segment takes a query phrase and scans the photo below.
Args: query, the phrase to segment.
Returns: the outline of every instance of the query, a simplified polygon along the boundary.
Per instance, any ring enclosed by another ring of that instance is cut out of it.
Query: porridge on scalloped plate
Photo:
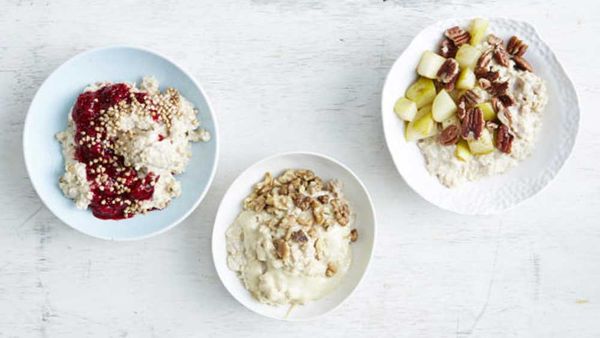
[[[184,171],[191,156],[191,142],[208,142],[211,135],[201,127],[195,107],[175,89],[169,88],[160,93],[158,81],[153,77],[145,77],[138,88],[135,84],[121,83],[97,83],[88,87],[79,96],[69,115],[67,129],[55,135],[62,145],[65,162],[65,172],[58,182],[65,196],[73,200],[78,208],[85,209],[89,207],[95,216],[102,219],[122,219],[132,217],[137,214],[165,208],[172,199],[180,195],[181,186],[174,176]]]
[[[407,89],[405,96],[397,100],[394,109],[399,118],[406,121],[405,130],[407,141],[415,141],[424,156],[428,172],[437,177],[442,184],[448,187],[455,187],[465,182],[503,173],[516,166],[533,152],[540,128],[543,112],[548,99],[544,81],[533,73],[533,67],[523,58],[528,46],[516,36],[512,36],[507,43],[493,34],[486,34],[489,23],[486,19],[473,19],[468,30],[455,26],[446,30],[438,52],[424,51],[417,69],[419,79]]]

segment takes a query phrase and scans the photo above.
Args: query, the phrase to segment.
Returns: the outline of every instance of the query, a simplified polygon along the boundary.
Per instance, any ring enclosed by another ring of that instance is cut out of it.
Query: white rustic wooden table
[[[428,0],[296,1],[292,0],[146,1],[14,1],[0,0],[0,337],[25,336],[82,337],[87,335],[126,337],[254,336],[479,337],[600,337],[600,52],[600,3],[596,1],[438,1]],[[582,105],[582,125],[574,154],[553,183],[540,194],[514,210],[492,217],[465,217],[437,209],[412,192],[396,172],[384,143],[380,115],[380,93],[387,70],[416,32],[435,20],[461,15],[509,16],[533,23],[561,59],[577,87]],[[166,54],[190,70],[212,98],[221,128],[221,159],[214,184],[201,206],[180,226],[155,238],[131,243],[108,242],[87,237],[65,226],[43,206],[29,182],[22,157],[21,139],[24,118],[32,96],[51,71],[77,52],[110,44],[139,44]],[[246,310],[229,295],[219,281],[212,264],[210,248],[211,229],[217,206],[228,185],[244,168],[266,155],[289,150],[319,151],[335,157],[354,169],[370,189],[378,212],[379,234],[371,269],[357,292],[338,310],[314,322],[290,323],[265,319]]]

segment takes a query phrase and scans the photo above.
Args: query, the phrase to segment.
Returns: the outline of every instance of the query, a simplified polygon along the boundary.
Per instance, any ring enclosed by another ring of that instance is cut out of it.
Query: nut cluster
[[[267,213],[270,217],[268,225],[273,231],[273,236],[276,237],[278,232],[284,234],[279,238],[274,238],[273,245],[276,256],[281,259],[286,260],[290,255],[290,247],[291,243],[297,243],[301,248],[309,244],[312,238],[316,259],[321,259],[321,242],[318,237],[318,231],[326,231],[330,227],[337,225],[342,227],[349,226],[351,214],[348,203],[341,198],[337,182],[331,181],[326,183],[310,170],[299,169],[297,170],[287,170],[281,175],[275,178],[268,171],[261,182],[255,185],[252,192],[243,202],[243,208],[250,211]],[[350,233],[348,240],[352,243],[358,239],[358,232],[354,228]],[[327,269],[326,275],[329,277],[336,273],[335,265]]]

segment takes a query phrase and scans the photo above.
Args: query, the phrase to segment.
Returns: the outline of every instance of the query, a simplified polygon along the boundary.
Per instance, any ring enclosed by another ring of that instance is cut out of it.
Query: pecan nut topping
[[[446,58],[452,58],[456,56],[456,53],[458,49],[454,43],[450,39],[446,38],[440,43],[439,53],[440,55]]]
[[[444,32],[444,35],[453,42],[456,47],[460,47],[464,44],[469,43],[471,38],[470,33],[466,31],[458,26],[455,26],[448,29]]]
[[[507,51],[512,55],[522,57],[528,49],[528,45],[526,44],[516,36],[512,36],[509,40],[507,44]]]
[[[487,79],[483,77],[478,79],[478,84],[482,89],[486,90],[491,87],[491,82]]]
[[[493,49],[489,49],[482,53],[477,62],[475,72],[480,74],[484,74],[489,71],[488,66],[490,65],[493,55]]]
[[[458,104],[456,114],[458,118],[462,121],[465,118],[466,114],[466,104],[465,102],[461,100]]]
[[[473,106],[477,104],[480,98],[478,94],[475,91],[471,90],[466,90],[468,91],[464,92],[462,96],[460,97],[459,102],[461,102],[461,101],[465,103],[465,107],[469,107]]]
[[[459,65],[456,60],[452,58],[448,58],[441,66],[437,73],[437,78],[443,83],[450,83],[458,76],[459,70]]]
[[[468,109],[465,117],[462,121],[461,128],[461,135],[465,140],[472,136],[476,139],[480,137],[484,127],[485,127],[485,121],[483,117],[483,113],[480,108],[475,107]]]
[[[505,107],[509,107],[513,105],[515,103],[514,99],[509,93],[498,96],[498,99],[503,103]]]
[[[515,67],[518,69],[524,70],[526,71],[533,72],[533,68],[530,63],[523,58],[523,57],[515,55],[514,57],[513,55],[513,60],[515,63]]]
[[[489,34],[487,38],[487,41],[490,45],[495,46],[501,45],[503,44],[503,40],[500,38],[492,34]]]
[[[492,82],[490,87],[487,90],[491,95],[498,96],[506,94],[509,85],[508,81],[500,82],[495,81],[497,82]]]
[[[446,127],[441,133],[439,137],[439,142],[443,145],[452,145],[457,143],[459,139],[460,134],[460,130],[458,126],[454,125],[449,125],[451,126]]]
[[[497,130],[496,137],[496,147],[502,152],[507,154],[511,153],[512,144],[514,137],[511,133],[509,128],[505,125],[500,125]]]
[[[494,48],[493,57],[494,55],[494,60],[500,65],[504,67],[508,67],[509,65],[509,55],[502,45],[499,45]]]

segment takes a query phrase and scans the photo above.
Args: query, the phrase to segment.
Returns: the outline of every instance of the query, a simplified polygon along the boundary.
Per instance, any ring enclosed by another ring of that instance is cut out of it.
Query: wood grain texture
[[[115,337],[272,336],[534,337],[596,337],[600,335],[600,141],[600,115],[596,112],[600,87],[597,38],[600,34],[600,3],[593,1],[400,1],[295,1],[291,0],[147,1],[0,1],[0,286],[0,337],[27,336],[81,337],[94,335]],[[387,70],[418,30],[439,19],[455,16],[489,15],[510,16],[533,23],[555,51],[578,88],[582,110],[581,131],[572,157],[552,184],[539,195],[514,210],[492,217],[464,217],[436,209],[411,191],[397,173],[383,141],[380,114],[380,93]],[[166,54],[188,68],[204,87],[214,103],[221,128],[222,151],[217,177],[204,202],[183,224],[165,234],[140,242],[114,243],[89,238],[65,226],[42,205],[29,182],[22,159],[21,140],[24,117],[33,94],[51,71],[71,56],[88,48],[112,44],[139,44]],[[247,166],[266,155],[289,150],[319,151],[337,158],[352,168],[370,188],[378,212],[379,236],[371,268],[361,287],[340,309],[313,323],[284,323],[263,318],[244,309],[222,288],[211,262],[210,241],[212,223],[220,199],[231,181]]]

